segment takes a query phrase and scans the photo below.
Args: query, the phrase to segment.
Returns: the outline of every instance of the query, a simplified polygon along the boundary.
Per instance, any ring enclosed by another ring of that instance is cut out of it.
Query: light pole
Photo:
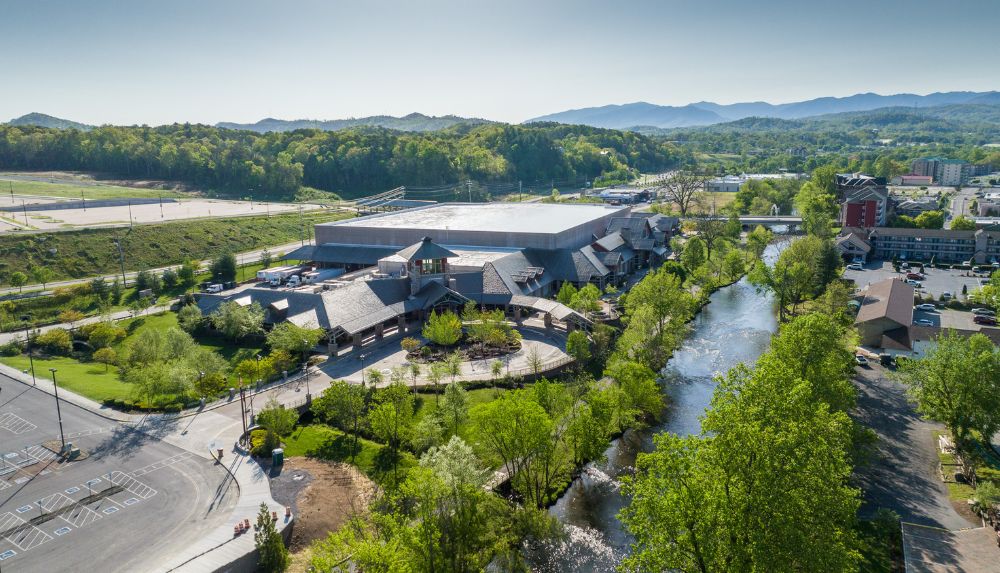
[[[66,447],[61,416],[61,412],[58,394],[58,387],[56,379],[56,368],[49,368],[52,375],[57,412],[57,415],[60,433],[61,448],[61,452],[64,452]]]
[[[363,389],[365,386],[365,364],[366,354],[362,352],[359,356],[361,363],[361,383]]]
[[[309,377],[308,362],[304,362],[303,365],[304,375],[307,388],[307,400],[311,394],[309,384]]]
[[[31,342],[29,334],[30,315],[24,315],[20,318],[25,322],[26,351],[28,355],[31,373],[33,382],[33,386],[37,385],[33,363],[33,356],[31,350]]]

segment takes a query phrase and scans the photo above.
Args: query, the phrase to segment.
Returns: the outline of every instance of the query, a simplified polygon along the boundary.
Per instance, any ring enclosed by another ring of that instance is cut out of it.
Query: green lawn
[[[358,448],[352,461],[351,453],[353,446],[353,438],[344,432],[322,424],[311,424],[296,428],[292,434],[283,439],[285,456],[306,456],[332,461],[352,463],[366,475],[378,481],[392,473],[391,457],[387,446],[362,438],[358,439]],[[405,470],[417,464],[415,458],[407,452],[402,452],[399,466],[400,473],[405,475]]]
[[[419,422],[423,417],[437,412],[440,395],[420,393],[415,414],[415,423]],[[497,398],[494,390],[490,388],[467,390],[468,406],[470,410],[478,404],[490,402]],[[458,435],[468,443],[472,443],[474,438],[471,425],[467,417],[459,426]],[[445,415],[443,421],[449,437],[452,429],[452,421]],[[509,390],[501,389],[499,391],[501,396]]]
[[[131,386],[121,381],[115,368],[105,369],[104,365],[92,362],[82,362],[66,357],[55,357],[53,358],[34,358],[34,364],[36,377],[51,380],[50,368],[57,368],[56,376],[59,386],[99,402],[108,399],[124,400],[130,397]],[[0,362],[23,371],[29,369],[29,360],[27,356],[21,355],[12,357],[0,357]]]
[[[0,180],[0,194],[7,194],[7,199],[12,188],[15,195],[26,195],[60,197],[80,199],[82,190],[84,199],[143,198],[157,197],[172,198],[192,197],[194,194],[168,190],[144,189],[102,184],[98,183],[76,184],[61,182],[57,179],[52,182]]]
[[[958,483],[950,479],[948,474],[953,474],[959,467],[953,454],[943,453],[938,448],[938,457],[944,469],[944,474],[948,480],[946,484],[949,492],[949,496],[952,501],[963,503],[968,499],[974,496],[975,490],[971,485],[964,483]],[[980,480],[990,480],[1000,485],[1000,460],[996,459],[992,451],[984,450],[986,463],[977,469],[977,475]],[[939,436],[944,435],[951,435],[946,431],[934,431],[935,445]]]
[[[259,344],[251,345],[243,344],[237,345],[220,336],[197,334],[193,337],[199,345],[220,354],[233,365],[246,358],[251,358],[263,351],[263,345]],[[147,329],[155,329],[163,331],[173,327],[178,327],[177,313],[168,311],[162,313],[138,317],[121,321],[117,324],[126,329],[130,334],[119,344],[125,344],[130,338]]]
[[[117,368],[106,369],[102,364],[81,361],[68,357],[34,358],[36,376],[50,378],[49,367],[57,367],[57,378],[60,385],[98,402],[108,399],[124,400],[130,398],[131,386],[120,380]],[[177,313],[168,311],[119,321],[118,325],[126,329],[128,335],[118,346],[125,344],[140,332],[147,329],[164,330],[178,326]],[[205,335],[195,336],[196,343],[219,353],[233,365],[245,358],[250,358],[262,352],[262,345],[235,345],[220,337]],[[26,355],[10,357],[0,357],[0,361],[19,370],[29,369],[29,361]]]

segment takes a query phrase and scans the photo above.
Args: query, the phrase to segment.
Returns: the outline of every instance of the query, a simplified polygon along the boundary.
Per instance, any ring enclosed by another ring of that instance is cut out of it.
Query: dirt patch
[[[329,532],[337,530],[352,516],[365,512],[374,492],[374,484],[356,468],[348,464],[329,462],[308,458],[287,458],[280,475],[271,479],[272,495],[279,503],[291,506],[296,517],[293,533],[289,547],[293,553],[307,548],[312,541],[326,537]]]

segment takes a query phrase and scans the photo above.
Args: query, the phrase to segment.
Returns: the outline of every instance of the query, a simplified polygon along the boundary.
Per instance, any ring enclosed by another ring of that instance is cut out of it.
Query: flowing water
[[[686,341],[675,353],[661,373],[669,403],[661,424],[643,431],[631,431],[612,443],[606,452],[606,462],[589,464],[550,511],[567,529],[567,540],[548,543],[528,549],[527,554],[533,570],[542,573],[572,571],[611,572],[626,554],[632,540],[617,518],[617,513],[628,501],[620,492],[618,477],[632,473],[637,453],[651,450],[653,435],[666,431],[681,435],[696,433],[700,430],[700,419],[710,402],[716,385],[713,378],[741,362],[751,363],[768,348],[771,335],[777,330],[774,301],[770,295],[759,293],[744,279],[735,284],[720,289],[692,322],[692,328]],[[772,263],[785,243],[769,246],[763,258]]]

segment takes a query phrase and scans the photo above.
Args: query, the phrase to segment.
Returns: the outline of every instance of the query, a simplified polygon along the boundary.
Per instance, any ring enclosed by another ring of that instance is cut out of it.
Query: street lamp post
[[[31,350],[31,342],[29,334],[30,315],[25,315],[20,318],[25,322],[25,332],[26,344],[25,348],[28,355],[31,373],[33,382],[33,386],[37,385],[33,363],[33,356]]]
[[[366,354],[362,352],[359,356],[361,363],[361,383],[363,389],[365,386],[365,364]]]
[[[61,448],[61,452],[64,452],[66,447],[61,416],[61,411],[58,394],[58,385],[56,379],[56,368],[49,368],[52,375],[57,412],[57,416],[60,434]]]
[[[308,362],[303,362],[303,370],[306,384],[307,388],[307,401],[311,394],[309,383],[309,377]]]

